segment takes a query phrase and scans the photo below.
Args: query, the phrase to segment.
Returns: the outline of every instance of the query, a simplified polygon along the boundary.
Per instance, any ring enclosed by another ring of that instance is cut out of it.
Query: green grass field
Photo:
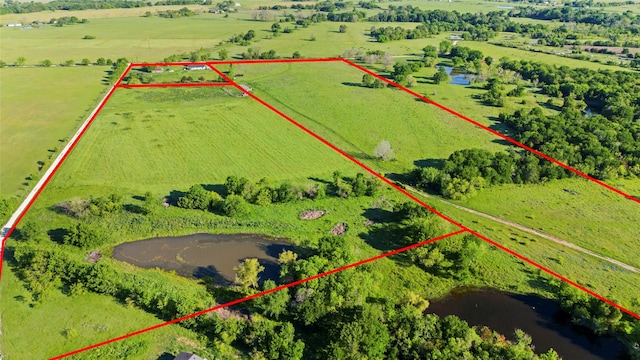
[[[243,79],[253,88],[256,95],[269,103],[360,160],[364,160],[378,170],[399,172],[412,168],[415,161],[431,161],[446,158],[451,152],[464,146],[486,146],[496,152],[504,146],[492,141],[494,137],[483,131],[477,129],[430,105],[418,101],[405,93],[395,89],[371,89],[360,87],[362,73],[342,63],[246,65],[234,71],[244,73]],[[373,150],[383,140],[391,141],[396,160],[384,163],[372,161]]]
[[[198,89],[118,89],[26,217],[26,221],[39,221],[53,228],[71,226],[76,220],[52,211],[50,206],[65,200],[118,193],[125,196],[125,203],[143,204],[132,197],[150,191],[159,198],[197,183],[219,186],[228,175],[245,176],[254,181],[262,178],[304,184],[311,178],[329,179],[336,169],[350,176],[361,169],[254,101],[230,89]],[[88,24],[27,30],[0,27],[0,59],[10,64],[23,55],[30,66],[49,58],[55,64],[69,60],[125,57],[134,62],[159,61],[169,55],[216,47],[219,42],[253,28],[258,39],[249,46],[224,45],[235,59],[249,47],[262,51],[274,50],[285,58],[297,50],[305,57],[334,57],[351,47],[390,52],[396,62],[419,58],[424,45],[438,45],[450,32],[426,39],[376,43],[368,34],[371,26],[416,27],[415,23],[347,23],[347,33],[338,33],[339,22],[323,22],[272,38],[269,22],[251,21],[252,9],[265,4],[263,0],[249,0],[228,17],[212,13],[176,19],[142,18],[143,12],[182,8],[178,6],[1,15],[0,23],[45,20],[68,15],[91,20]],[[455,150],[477,146],[496,152],[507,147],[492,135],[395,89],[365,89],[359,86],[363,74],[341,63],[233,66],[239,82],[251,85],[255,94],[378,171],[386,173],[402,172],[416,165],[436,164]],[[106,67],[60,67],[0,68],[0,197],[22,196],[35,182],[25,182],[26,176],[38,173],[39,164],[65,145],[58,140],[70,136],[102,95]],[[475,197],[457,203],[543,231],[638,267],[640,262],[635,256],[640,223],[638,205],[580,178],[524,187],[504,186],[480,191]],[[96,294],[70,296],[56,290],[45,303],[32,306],[28,289],[5,260],[0,288],[0,349],[7,360],[50,357],[162,322],[144,311]],[[390,239],[367,239],[366,211],[383,201],[379,198],[327,199],[313,203],[309,201],[265,207],[252,206],[250,218],[257,223],[249,226],[226,225],[220,215],[170,208],[151,219],[128,213],[105,216],[96,226],[110,233],[109,242],[100,248],[107,257],[116,244],[141,238],[202,232],[258,232],[303,242],[321,237],[337,222],[347,222],[350,227],[344,238],[359,260],[390,249]],[[640,275],[552,242],[460,210],[432,197],[424,200],[458,222],[620,304],[640,313]],[[463,284],[494,287],[506,291],[553,296],[539,280],[535,268],[485,243],[476,259],[480,273],[463,281],[434,277],[396,256],[369,264],[376,277],[371,289],[381,297],[402,297],[408,288],[431,299],[445,295],[452,287]],[[504,108],[486,107],[473,97],[486,91],[454,85],[432,85],[433,67],[416,73],[419,84],[414,90],[485,125],[504,130],[494,119],[500,113],[547,102],[547,96],[527,94],[524,106],[510,99]],[[155,360],[180,351],[196,351],[212,359],[205,340],[179,326],[170,326],[134,338],[132,344],[144,347],[135,359]],[[483,51],[484,55],[595,69],[625,70],[620,67],[503,47],[484,42],[461,41],[460,45]],[[379,4],[472,12],[497,10],[501,3],[472,0],[445,2],[412,0]],[[391,162],[374,161],[369,157],[380,140],[390,140],[397,160]],[[640,197],[640,180],[611,180],[609,184]],[[303,223],[297,216],[311,206],[331,211],[321,219]],[[147,274],[173,282],[198,283],[151,269]],[[380,194],[393,203],[406,198],[387,187]],[[636,9],[624,6],[603,8],[613,12]],[[86,354],[105,359],[99,349]],[[556,24],[517,18],[526,23]],[[20,245],[13,239],[8,240],[9,248]],[[208,6],[187,6],[205,12]],[[442,225],[442,232],[455,230],[449,225]],[[503,32],[496,40],[514,37]],[[217,48],[210,51],[212,58],[217,58]],[[81,39],[86,35],[97,36],[92,40]],[[241,357],[231,350],[229,358]],[[381,10],[366,10],[371,16]],[[140,271],[122,264],[128,271]]]
[[[0,106],[2,110],[0,117],[0,196],[11,197],[17,194],[23,194],[29,187],[22,184],[30,174],[38,174],[39,161],[48,161],[50,155],[57,156],[51,150],[60,150],[65,146],[58,140],[71,136],[93,108],[105,87],[100,80],[105,74],[105,67],[78,67],[76,68],[14,68],[0,69]]]
[[[640,274],[633,273],[609,263],[532,234],[500,224],[486,218],[457,209],[443,202],[439,198],[433,197],[426,198],[420,195],[415,194],[420,198],[446,215],[451,217],[462,224],[494,241],[599,294],[616,302],[626,308],[637,313],[640,309],[640,299],[636,290],[640,285]],[[487,277],[487,286],[495,287],[508,291],[532,291],[531,287],[537,291],[545,290],[536,286],[536,281],[522,279],[525,275],[512,269],[511,260],[523,265],[522,272],[532,274],[538,273],[537,269],[494,247],[488,247],[503,255],[497,256],[492,260],[487,259],[487,267],[496,272],[494,277]],[[505,257],[512,259],[507,261]]]
[[[160,323],[161,319],[137,309],[121,304],[107,296],[90,293],[72,296],[66,295],[56,289],[46,302],[33,307],[29,299],[30,293],[5,261],[0,291],[2,306],[0,313],[2,322],[0,342],[3,358],[8,360],[31,359],[43,359],[69,352],[102,341]],[[134,338],[127,343],[142,345],[144,350],[134,359],[139,360],[154,360],[166,352],[174,353],[198,349],[202,351],[206,345],[197,335],[176,325],[171,325]],[[105,353],[108,348],[121,346],[122,342],[93,351],[97,358],[110,358],[106,355],[98,356]]]
[[[399,23],[393,24],[362,22],[348,23],[346,33],[338,33],[339,22],[324,22],[295,30],[291,33],[273,37],[270,31],[271,22],[252,21],[252,12],[258,3],[249,3],[237,13],[231,13],[227,19],[220,14],[205,13],[192,17],[165,19],[157,17],[141,18],[140,14],[148,10],[155,12],[154,8],[99,10],[86,11],[87,16],[80,14],[76,16],[91,18],[90,23],[59,27],[47,25],[41,29],[24,30],[2,27],[0,31],[2,60],[11,64],[20,56],[26,57],[28,64],[38,64],[47,58],[57,64],[70,59],[79,62],[85,57],[94,62],[98,57],[113,58],[125,57],[134,62],[159,61],[170,55],[197,50],[201,48],[210,49],[235,34],[244,33],[250,29],[256,30],[256,40],[249,47],[263,51],[274,49],[281,56],[289,57],[297,50],[305,57],[336,57],[351,46],[388,52],[395,56],[409,56],[421,53],[421,49],[427,45],[437,45],[451,34],[446,32],[429,39],[395,41],[387,43],[376,43],[368,34],[372,26],[400,26],[406,28],[415,28],[417,23]],[[505,56],[514,59],[522,59],[556,63],[560,61],[565,65],[595,69],[603,68],[619,70],[624,68],[585,61],[559,57],[554,55],[501,47],[484,42],[464,41],[460,44],[480,50],[496,59]],[[426,9],[438,8],[470,11],[471,7],[480,10],[496,7],[497,3],[470,2],[462,1],[450,3],[417,1],[408,3]],[[236,56],[246,51],[246,46],[228,45],[229,53]],[[81,39],[86,35],[97,36],[92,40]],[[295,25],[286,23],[281,26],[293,29]],[[367,10],[371,16],[381,10]],[[29,19],[35,14],[20,14]],[[217,49],[212,51],[211,56],[217,57]],[[5,20],[0,16],[0,21],[6,22],[15,15]],[[508,36],[514,34],[501,34],[498,38]],[[303,12],[310,15],[310,9]],[[309,41],[313,35],[316,41]]]
[[[147,190],[161,195],[174,190],[185,190],[195,183],[220,184],[230,175],[245,176],[255,181],[265,176],[276,181],[302,181],[311,176],[328,177],[336,170],[353,172],[356,167],[266,108],[249,98],[239,97],[237,90],[218,88],[200,88],[196,89],[121,89],[116,91],[72,153],[68,160],[52,180],[45,198],[59,201],[74,196],[85,196],[117,192],[141,195]]]
[[[504,148],[496,137],[440,110],[415,100],[412,96],[392,89],[375,90],[357,86],[362,73],[344,67],[344,64],[281,65],[252,79],[251,71],[258,73],[271,65],[248,65],[243,68],[244,80],[254,88],[257,95],[339,147],[370,164],[376,170],[385,172],[402,171],[417,165],[424,166],[435,165],[455,150],[477,147],[495,151]],[[482,191],[462,204],[466,206],[546,232],[602,254],[636,266],[640,265],[632,250],[636,247],[636,234],[640,232],[640,216],[636,204],[591,182],[578,179],[558,181],[534,186],[501,186]],[[387,139],[392,145],[397,160],[393,162],[378,162],[368,159],[377,143]],[[431,89],[449,88],[452,93],[465,88],[455,85],[442,85]],[[489,120],[483,116],[476,119],[490,125]],[[572,195],[563,189],[575,190],[578,195]],[[613,236],[616,242],[602,241]],[[261,70],[250,70],[255,66]]]

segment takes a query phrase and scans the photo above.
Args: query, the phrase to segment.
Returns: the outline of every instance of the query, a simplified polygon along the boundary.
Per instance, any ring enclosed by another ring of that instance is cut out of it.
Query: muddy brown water
[[[241,263],[245,258],[257,258],[265,269],[260,275],[260,280],[277,279],[280,267],[277,262],[278,255],[285,250],[293,250],[293,244],[284,240],[256,234],[213,234],[200,233],[185,236],[167,237],[160,237],[124,243],[114,248],[113,258],[144,268],[160,268],[168,271],[172,270],[182,276],[192,278],[213,277],[218,284],[228,285],[232,283],[235,277],[233,268]]]
[[[466,321],[471,325],[486,326],[505,335],[509,340],[514,340],[514,332],[517,328],[521,329],[532,337],[535,353],[543,353],[552,348],[564,359],[596,360],[603,359],[624,359],[623,352],[623,344],[611,337],[597,336],[583,328],[571,324],[567,316],[562,313],[558,304],[553,301],[536,296],[510,294],[488,289],[462,287],[456,289],[446,297],[432,302],[427,311],[442,316],[455,315]]]

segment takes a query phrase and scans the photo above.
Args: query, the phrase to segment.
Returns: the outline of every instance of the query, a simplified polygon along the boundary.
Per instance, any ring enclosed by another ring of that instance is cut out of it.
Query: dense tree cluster
[[[576,168],[581,171],[600,179],[609,179],[621,176],[640,176],[640,126],[632,124],[628,127],[599,115],[591,116],[587,120],[580,110],[568,107],[559,114],[554,116],[546,116],[539,107],[528,111],[519,110],[510,115],[501,114],[499,119],[515,131],[513,135],[515,139],[556,159]]]
[[[528,7],[520,7],[509,12],[509,16],[514,17],[522,17],[540,20],[555,20],[566,23],[580,23],[596,25],[602,25],[608,27],[614,26],[618,27],[622,26],[634,34],[640,34],[640,28],[636,25],[640,25],[640,15],[629,11],[621,13],[611,12],[606,12],[599,10],[569,7],[534,8],[530,6]]]
[[[496,36],[498,32],[505,31],[510,22],[508,16],[503,12],[473,13],[460,13],[456,11],[436,10],[422,10],[411,5],[403,6],[396,6],[390,5],[388,10],[382,12],[367,19],[368,21],[381,22],[414,22],[423,23],[430,33],[435,34],[442,32],[453,31],[462,31],[468,34],[468,39],[475,40],[487,40]]]
[[[329,187],[315,183],[302,186],[295,186],[288,183],[277,184],[266,178],[253,182],[244,177],[228,176],[224,184],[226,196],[222,198],[217,192],[207,190],[200,184],[193,185],[186,193],[177,199],[177,206],[182,208],[214,211],[231,217],[241,217],[248,213],[248,203],[263,206],[278,203],[288,203],[307,199],[314,200],[319,200],[326,197],[328,191],[329,195],[344,198],[366,196],[375,196],[380,188],[380,182],[359,172],[354,178],[344,177],[337,171],[333,176],[333,180]]]
[[[369,74],[365,74],[362,79],[362,83],[361,83],[363,87],[374,88],[385,88],[387,84],[383,81]]]
[[[517,72],[525,79],[540,87],[542,92],[551,96],[564,98],[564,104],[560,113],[552,116],[547,116],[538,108],[517,111],[512,114],[501,114],[499,118],[512,129],[514,139],[570,165],[590,175],[603,179],[640,173],[640,92],[640,75],[628,72],[614,72],[606,70],[571,69],[565,66],[557,67],[534,62],[522,61],[510,61],[502,58],[499,66],[503,69]],[[588,105],[596,113],[592,116],[584,115],[583,110]]]
[[[271,50],[263,52],[260,52],[259,48],[248,48],[247,51],[242,53],[242,58],[245,59],[276,59],[280,58],[277,54],[275,50]]]
[[[88,23],[88,19],[80,19],[75,16],[71,16],[69,17],[65,16],[65,17],[56,18],[52,18],[49,22],[49,24],[50,24],[61,27],[61,26],[66,25],[84,24]]]
[[[104,262],[93,264],[87,263],[76,256],[56,248],[45,247],[36,245],[26,245],[17,248],[14,255],[20,270],[20,275],[24,279],[36,300],[41,301],[55,288],[61,285],[68,287],[71,294],[78,294],[87,291],[114,296],[125,303],[138,306],[167,320],[186,315],[205,308],[213,303],[211,296],[202,289],[179,283],[171,284],[156,277],[147,276],[143,273],[127,272],[119,269],[112,264]]]
[[[479,189],[488,186],[513,183],[518,184],[532,184],[547,180],[563,178],[569,176],[568,172],[562,168],[548,161],[542,160],[535,155],[528,152],[518,152],[514,151],[493,153],[482,149],[466,149],[453,152],[444,163],[441,170],[434,168],[415,168],[409,176],[410,182],[421,189],[437,193],[452,199],[460,199],[473,194]]]
[[[109,74],[107,77],[108,82],[112,84],[116,82],[124,72],[126,69],[128,65],[129,61],[125,58],[119,58],[117,61],[112,64],[112,70],[110,70]]]
[[[184,7],[178,10],[170,10],[158,11],[157,13],[159,17],[168,18],[173,18],[188,17],[197,15],[196,11],[191,10],[186,7]]]
[[[383,43],[396,40],[413,39],[418,39],[427,38],[439,34],[437,26],[428,27],[424,25],[419,25],[414,29],[406,29],[398,26],[396,27],[390,27],[372,28],[369,34],[379,42]]]

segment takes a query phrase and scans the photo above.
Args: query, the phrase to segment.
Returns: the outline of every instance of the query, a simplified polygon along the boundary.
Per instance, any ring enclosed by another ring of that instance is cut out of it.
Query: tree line
[[[409,182],[420,189],[439,194],[447,198],[459,200],[472,195],[478,190],[487,187],[504,184],[534,184],[549,180],[570,177],[572,173],[527,151],[516,151],[512,149],[507,152],[498,152],[494,153],[481,149],[466,149],[455,151],[445,160],[441,170],[434,167],[416,168],[406,175]]]
[[[244,177],[230,176],[226,178],[224,185],[225,198],[214,191],[209,191],[199,184],[194,185],[183,195],[178,198],[176,205],[180,208],[206,210],[233,217],[246,215],[248,209],[247,204],[253,204],[263,206],[281,203],[288,203],[305,199],[314,200],[319,200],[329,196],[334,196],[342,198],[369,196],[375,196],[378,192],[381,185],[378,180],[359,172],[354,178],[345,177],[339,172],[334,172],[333,180],[328,187],[322,184],[315,183],[304,186],[295,186],[288,183],[277,184],[266,178],[253,182]]]

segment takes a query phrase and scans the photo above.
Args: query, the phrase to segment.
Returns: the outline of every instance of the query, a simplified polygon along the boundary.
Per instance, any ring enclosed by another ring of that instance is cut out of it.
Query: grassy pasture
[[[385,172],[401,171],[414,165],[435,165],[455,150],[477,147],[495,151],[505,147],[496,137],[442,111],[416,101],[410,95],[391,89],[376,90],[359,87],[360,72],[353,70],[341,70],[342,64],[288,64],[273,69],[272,75],[261,75],[254,80],[248,77],[250,66],[246,66],[245,79],[255,90],[256,94],[339,147],[372,165],[374,169]],[[479,195],[464,202],[465,206],[523,224],[573,242],[581,246],[636,266],[640,264],[633,254],[640,229],[640,216],[636,204],[593,183],[578,179],[531,186],[503,186],[481,191]],[[377,163],[368,159],[377,143],[384,139],[390,142],[395,151],[396,162]],[[443,85],[436,88],[450,88],[453,93],[463,87],[453,85]],[[570,195],[565,188],[576,190],[579,195]],[[617,241],[602,241],[613,236]],[[270,65],[250,65],[263,68]]]
[[[130,17],[95,19],[86,24],[80,24],[58,27],[47,25],[41,29],[24,30],[2,27],[0,30],[2,59],[11,64],[19,56],[24,56],[29,64],[36,64],[46,59],[59,63],[71,59],[78,62],[85,57],[93,61],[100,57],[116,59],[123,56],[134,62],[159,61],[168,56],[178,53],[189,52],[202,48],[211,48],[234,35],[252,29],[259,33],[271,27],[271,23],[246,21],[247,15],[241,20],[235,15],[226,19],[219,14],[203,14],[197,16],[172,19],[160,18],[155,16],[150,18]],[[92,35],[97,38],[90,40],[82,39],[86,35]]]
[[[391,88],[377,90],[360,87],[362,73],[342,63],[322,63],[318,64],[307,64],[247,65],[242,67],[245,81],[254,88],[255,94],[317,133],[359,159],[371,158],[376,145],[383,140],[390,140],[394,149],[396,161],[384,163],[367,162],[382,171],[401,171],[413,167],[415,161],[445,159],[452,151],[466,145],[483,146],[487,145],[494,150],[502,149],[502,145],[492,141],[493,137],[486,132],[476,129],[429,105],[417,101],[405,93]]]
[[[508,227],[480,216],[463,211],[443,202],[440,198],[417,196],[448,216],[494,241],[597,293],[610,299],[636,313],[640,312],[640,300],[636,290],[640,285],[640,274],[630,272],[614,265],[532,234],[526,233],[514,228]],[[521,292],[532,291],[545,291],[535,279],[538,273],[537,269],[490,245],[488,247],[496,250],[487,252],[487,254],[500,253],[492,260],[487,259],[481,262],[496,272],[494,276],[487,276],[487,285],[509,291]],[[513,270],[513,265],[509,265],[512,261],[522,265],[522,273]],[[528,277],[524,274],[528,274],[529,279],[522,279]]]
[[[368,34],[371,26],[400,26],[406,28],[416,28],[417,23],[373,23],[369,22],[347,23],[347,33],[338,33],[339,22],[324,22],[295,30],[291,33],[273,37],[270,28],[272,22],[252,21],[251,4],[226,18],[219,14],[204,13],[197,16],[172,19],[165,19],[157,17],[141,18],[137,15],[120,14],[116,17],[92,19],[89,23],[58,28],[48,25],[42,29],[22,30],[14,28],[0,28],[2,60],[12,64],[19,56],[24,56],[29,64],[36,64],[46,59],[59,63],[71,59],[78,62],[85,57],[93,61],[100,57],[111,58],[125,57],[132,61],[159,61],[172,54],[193,51],[200,48],[213,48],[222,40],[226,40],[235,34],[243,33],[250,29],[256,30],[258,41],[254,41],[249,47],[259,48],[263,51],[274,49],[279,55],[287,57],[297,50],[305,57],[331,57],[340,55],[346,48],[359,47],[388,52],[396,56],[410,56],[419,54],[425,45],[437,45],[451,34],[445,33],[427,39],[395,41],[383,44],[374,42]],[[620,67],[566,58],[558,59],[558,56],[502,47],[482,42],[461,42],[466,46],[480,50],[496,59],[505,56],[515,59],[533,60],[554,63],[561,61],[564,65],[596,69],[621,69]],[[460,6],[462,3],[416,2],[414,6],[449,9],[449,6]],[[229,53],[237,56],[248,49],[244,46],[228,45]],[[495,2],[488,5],[478,2],[479,9],[486,10],[487,6],[497,6]],[[153,8],[120,9],[121,10],[154,11]],[[282,23],[282,27],[294,29],[295,24]],[[81,39],[86,35],[97,36],[92,40]],[[218,50],[213,50],[211,55],[216,58]],[[368,10],[372,15],[381,10]],[[92,10],[92,12],[100,12],[105,10]],[[504,34],[500,36],[511,36],[514,34]],[[316,41],[309,41],[313,35]]]
[[[187,189],[195,183],[223,183],[228,175],[245,176],[255,181],[265,176],[277,181],[284,180],[301,181],[310,176],[329,177],[334,170],[354,172],[354,165],[346,161],[317,141],[307,136],[280,117],[249,98],[239,97],[236,89],[200,88],[196,89],[119,89],[112,97],[67,161],[53,179],[47,197],[57,201],[74,196],[85,196],[117,192],[141,194],[148,190],[162,195],[176,189]]]
[[[547,232],[581,245],[603,255],[640,267],[640,261],[635,254],[637,250],[637,234],[640,234],[640,205],[595,184],[582,179],[569,179],[560,181],[526,186],[509,185],[482,190],[478,195],[462,203],[466,206],[503,218],[509,219],[525,226]]]
[[[22,193],[29,188],[23,184],[29,175],[38,173],[39,161],[46,161],[49,155],[56,155],[49,150],[60,149],[64,146],[59,140],[71,135],[93,108],[104,87],[100,80],[105,74],[103,67],[78,67],[76,68],[12,68],[0,69],[0,115],[0,196],[9,197]]]
[[[0,285],[2,328],[3,335],[0,339],[0,347],[4,359],[11,360],[48,358],[156,324],[162,321],[152,315],[120,303],[107,296],[90,293],[72,296],[67,295],[58,290],[54,290],[47,302],[31,307],[29,299],[31,295],[5,261],[2,281]],[[136,336],[132,339],[134,343],[143,345],[144,349],[135,360],[156,359],[166,351],[173,352],[201,349],[205,347],[197,335],[177,325],[171,325],[146,334]],[[106,349],[92,350],[97,353]]]

